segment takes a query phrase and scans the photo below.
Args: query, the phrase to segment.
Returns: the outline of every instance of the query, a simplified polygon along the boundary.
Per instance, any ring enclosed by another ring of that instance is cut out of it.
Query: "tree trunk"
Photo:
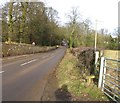
[[[21,2],[22,10],[22,14],[20,26],[19,33],[20,31],[20,42],[25,42],[25,34],[23,34],[25,29],[25,24],[27,11],[28,3],[26,2]]]
[[[13,32],[13,23],[12,18],[13,6],[13,2],[10,2],[9,4],[9,8],[8,19],[9,17],[8,26],[8,42],[11,43]]]
[[[72,49],[73,45],[73,39],[74,31],[74,27],[70,35],[70,45],[69,43],[70,49]]]

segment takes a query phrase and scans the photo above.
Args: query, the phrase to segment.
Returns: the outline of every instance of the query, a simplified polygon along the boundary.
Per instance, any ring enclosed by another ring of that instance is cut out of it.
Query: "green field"
[[[104,50],[104,56],[108,58],[115,59],[119,60],[120,58],[120,50]]]

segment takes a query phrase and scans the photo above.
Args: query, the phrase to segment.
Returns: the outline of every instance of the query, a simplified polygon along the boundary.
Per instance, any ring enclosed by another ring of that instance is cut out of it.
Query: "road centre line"
[[[33,60],[20,64],[20,66],[23,66],[36,61],[39,59],[33,59]]]
[[[6,72],[4,71],[0,71],[0,73]]]

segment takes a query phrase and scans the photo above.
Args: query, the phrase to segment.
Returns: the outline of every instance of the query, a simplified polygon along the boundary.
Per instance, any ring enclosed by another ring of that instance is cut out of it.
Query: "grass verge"
[[[58,81],[59,88],[62,88],[65,84],[67,88],[66,92],[67,91],[73,96],[75,100],[80,100],[80,101],[84,100],[88,101],[86,100],[93,101],[106,101],[109,99],[96,87],[98,86],[93,83],[95,82],[91,82],[91,83],[89,86],[86,82],[84,78],[83,80],[81,77],[80,71],[79,73],[80,70],[81,69],[76,66],[78,62],[78,59],[69,52],[69,51],[68,49],[65,56],[58,67],[56,71],[56,77]],[[64,91],[66,89],[65,87]]]

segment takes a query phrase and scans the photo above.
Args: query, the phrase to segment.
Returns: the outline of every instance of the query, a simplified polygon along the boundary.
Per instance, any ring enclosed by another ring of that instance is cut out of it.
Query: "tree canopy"
[[[60,45],[63,39],[64,40],[69,41],[69,46],[70,48],[74,47],[85,46],[94,47],[94,37],[95,31],[96,30],[92,29],[92,23],[90,19],[87,19],[79,21],[81,18],[78,12],[79,12],[77,8],[72,8],[72,9],[68,15],[67,18],[70,20],[64,26],[60,25],[58,21],[59,21],[58,13],[55,9],[51,7],[47,7],[44,3],[45,2],[7,2],[2,8],[2,40],[3,42],[7,41],[10,42],[14,42],[23,43],[32,44],[32,42],[35,42],[37,45],[46,46]],[[105,29],[101,29],[101,32],[98,32],[97,45],[97,47],[104,48],[117,49],[118,39],[119,38],[112,38],[106,31],[105,33]],[[115,30],[114,34],[118,34],[117,30]]]

